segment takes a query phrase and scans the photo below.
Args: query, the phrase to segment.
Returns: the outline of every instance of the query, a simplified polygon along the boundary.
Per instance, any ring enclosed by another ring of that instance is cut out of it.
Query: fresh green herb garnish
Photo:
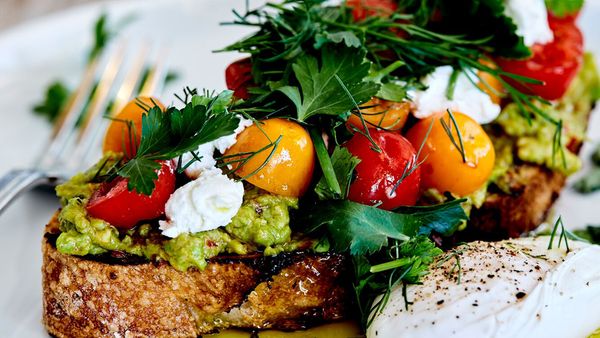
[[[450,2],[438,0],[399,0],[399,11],[388,17],[370,17],[357,23],[353,20],[350,8],[343,6],[328,7],[320,0],[290,0],[280,4],[268,3],[262,7],[242,14],[235,12],[236,20],[231,23],[258,28],[256,33],[227,47],[222,51],[237,51],[251,54],[254,81],[258,86],[257,92],[265,94],[272,90],[281,89],[297,108],[300,120],[319,114],[330,114],[347,107],[351,96],[359,103],[364,101],[352,91],[342,74],[337,74],[352,94],[344,99],[339,92],[332,97],[342,101],[324,102],[325,106],[312,106],[315,91],[301,94],[297,86],[301,84],[303,93],[308,87],[337,89],[335,83],[319,81],[317,87],[305,74],[324,75],[323,79],[330,79],[331,72],[326,72],[323,65],[319,68],[317,60],[320,55],[323,63],[331,54],[331,48],[366,51],[365,58],[372,63],[369,75],[357,80],[366,86],[370,81],[381,86],[376,95],[397,101],[405,100],[407,89],[420,85],[420,78],[442,65],[451,65],[457,70],[478,79],[482,73],[488,73],[499,81],[530,124],[535,114],[556,126],[554,150],[564,158],[561,135],[562,123],[547,114],[540,106],[549,103],[542,99],[522,92],[506,81],[512,79],[525,85],[541,83],[536,80],[505,72],[496,67],[490,55],[519,58],[530,56],[531,52],[523,43],[523,39],[516,34],[516,27],[510,18],[504,14],[504,2],[500,0]],[[429,21],[435,11],[441,13],[444,20],[433,22]],[[298,59],[302,62],[302,79],[298,78]],[[259,95],[253,99],[263,99],[265,95]],[[333,62],[342,62],[346,55]],[[371,74],[384,73],[380,78]]]
[[[339,252],[349,252],[352,256],[355,268],[355,279],[354,288],[360,311],[363,325],[368,326],[374,315],[385,307],[392,289],[400,283],[417,283],[422,276],[426,274],[433,259],[442,252],[427,236],[433,231],[446,235],[452,234],[467,217],[461,205],[464,200],[457,200],[434,206],[401,208],[395,211],[388,211],[345,200],[329,200],[320,202],[306,211],[306,215],[301,223],[307,225],[309,233],[321,232],[325,230],[329,237],[329,241],[334,249]]]
[[[300,84],[301,92],[298,92],[298,87],[288,86],[278,89],[287,95],[296,107],[298,120],[304,121],[315,115],[330,115],[337,116],[350,110],[359,104],[367,101],[379,91],[379,85],[363,80],[369,74],[370,64],[364,60],[366,52],[362,49],[339,47],[334,48],[329,46],[322,49],[320,65],[316,58],[306,55],[299,57],[292,67],[296,78]]]
[[[66,105],[71,92],[65,85],[62,81],[56,81],[49,86],[46,90],[45,97],[43,102],[39,103],[33,108],[35,113],[46,117],[50,122],[54,122],[58,116],[64,106]]]
[[[466,153],[463,142],[463,138],[457,123],[451,111],[452,110],[447,110],[449,118],[449,122],[444,121],[442,117],[439,120],[444,130],[448,136],[452,143],[461,155],[463,163],[467,163]],[[456,131],[456,139],[452,130],[454,128]]]
[[[157,160],[169,160],[180,156],[186,153],[195,151],[199,145],[233,133],[240,121],[236,114],[229,111],[225,105],[231,101],[232,91],[225,91],[214,97],[199,96],[193,98],[182,110],[172,107],[163,113],[159,107],[151,107],[147,113],[143,115],[141,140],[136,155],[118,170],[118,175],[128,179],[128,188],[143,194],[150,195],[154,188],[154,181],[158,177],[156,171],[161,167]]]
[[[593,244],[597,244],[600,245],[600,226],[594,226],[590,225],[584,230],[575,230],[574,233],[577,236],[584,239]]]
[[[548,9],[554,15],[558,17],[563,17],[576,14],[583,6],[585,0],[546,0],[545,2]]]
[[[564,224],[562,220],[562,217],[559,217],[556,221],[551,232],[550,237],[550,241],[548,247],[549,250],[553,248],[555,237],[558,229],[560,226],[561,232],[559,236],[558,249],[561,245],[564,238],[564,240],[567,252],[571,251],[570,250],[568,243],[568,238],[570,237],[570,233],[564,228]],[[573,237],[571,234],[571,238]]]
[[[360,159],[354,156],[345,148],[337,146],[334,150],[331,159],[333,174],[339,187],[339,192],[330,184],[330,180],[327,179],[328,175],[324,175],[315,187],[315,191],[320,200],[335,199],[346,199],[348,195],[350,184],[353,177],[353,173],[356,166],[360,163]]]

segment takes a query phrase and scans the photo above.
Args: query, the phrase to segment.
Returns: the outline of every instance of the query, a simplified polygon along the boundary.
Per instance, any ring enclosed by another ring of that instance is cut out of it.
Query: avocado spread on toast
[[[185,234],[172,238],[162,236],[154,224],[142,224],[125,232],[121,232],[115,227],[105,221],[91,217],[87,212],[85,206],[93,192],[97,188],[96,177],[104,175],[106,170],[115,162],[118,155],[110,153],[89,170],[74,176],[71,180],[57,187],[57,193],[63,206],[58,217],[61,233],[56,242],[57,249],[62,253],[81,256],[102,254],[111,251],[119,251],[152,259],[159,259],[167,261],[179,270],[186,270],[191,267],[204,268],[208,259],[222,253],[243,254],[260,250],[269,255],[297,249],[302,244],[300,240],[293,238],[289,223],[289,208],[298,208],[298,199],[270,194],[256,189],[246,192],[242,206],[237,214],[226,227],[192,234]]]

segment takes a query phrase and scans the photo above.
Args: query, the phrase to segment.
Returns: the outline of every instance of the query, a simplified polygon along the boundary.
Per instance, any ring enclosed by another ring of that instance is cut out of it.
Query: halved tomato
[[[170,161],[161,161],[161,168],[157,171],[158,177],[155,181],[155,187],[151,195],[146,195],[133,191],[128,191],[128,180],[124,178],[119,177],[112,181],[102,184],[98,190],[92,195],[86,207],[88,214],[95,218],[101,219],[120,229],[126,230],[131,228],[141,221],[154,219],[164,215],[165,209],[165,205],[175,188],[175,165]]]

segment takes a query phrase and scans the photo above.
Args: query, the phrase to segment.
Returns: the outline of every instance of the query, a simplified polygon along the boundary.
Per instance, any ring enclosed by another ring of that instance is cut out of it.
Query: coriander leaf
[[[410,236],[416,234],[420,224],[413,218],[405,218],[404,215],[399,214],[345,200],[320,202],[316,209],[308,211],[307,224],[309,224],[308,233],[313,232],[322,226],[326,226],[335,250],[342,253],[349,249],[352,255],[359,255],[376,252],[388,244],[388,239],[408,240]]]
[[[163,113],[161,109],[155,106],[150,109],[147,113],[142,116],[142,133],[139,147],[138,148],[136,157],[142,155],[159,152],[169,140],[169,132],[165,132],[169,127],[169,120],[168,118],[175,109],[176,108],[171,108],[166,112]]]
[[[357,37],[355,33],[350,31],[340,31],[342,32],[329,33],[331,32],[320,33],[315,36],[315,41],[314,48],[319,49],[328,43],[331,42],[338,44],[343,42],[347,47],[351,47],[358,48],[362,46],[361,40]]]
[[[366,51],[347,47],[334,49],[330,45],[322,49],[320,66],[316,58],[306,55],[300,56],[293,65],[294,74],[300,84],[302,96],[302,104],[297,113],[299,120],[304,121],[312,116],[321,114],[328,115],[338,115],[348,111],[358,104],[368,101],[379,90],[379,85],[363,80],[368,74],[371,63],[364,60]]]
[[[322,177],[316,186],[315,191],[317,195],[321,200],[332,199],[345,199],[347,196],[355,167],[360,163],[360,159],[354,156],[346,149],[338,146],[334,150],[331,159],[334,171],[341,190],[341,196],[335,194],[328,185],[324,177]]]
[[[296,109],[296,111],[300,111],[302,106],[302,100],[300,92],[298,88],[293,86],[283,86],[276,89],[285,95],[291,100],[294,105]]]
[[[402,102],[407,96],[407,91],[405,86],[398,84],[389,82],[381,85],[380,89],[376,96],[385,100],[397,102]]]
[[[128,178],[128,188],[130,191],[135,189],[139,193],[147,195],[151,195],[154,189],[154,182],[158,177],[156,171],[160,169],[161,165],[154,161],[144,158],[133,158],[126,163],[125,166],[118,170],[118,175],[122,177]]]
[[[56,81],[49,86],[46,91],[45,97],[43,102],[37,104],[34,108],[34,112],[42,116],[45,116],[49,121],[53,122],[58,116],[60,112],[67,102],[70,94],[70,90],[60,81]]]
[[[233,98],[233,91],[229,90],[225,90],[220,93],[214,98],[206,95],[200,96],[201,95],[196,95],[192,97],[192,105],[195,106],[202,105],[208,107],[208,109],[218,113],[226,111],[226,110],[231,103]]]
[[[388,211],[346,200],[337,200],[333,201],[322,201],[315,205],[312,210],[308,210],[304,221],[308,228],[308,232],[313,232],[325,226],[332,240],[333,247],[338,251],[342,252],[349,249],[352,255],[370,254],[377,251],[388,244],[388,239],[406,240],[418,234],[427,234],[434,230],[448,234],[467,218],[460,204],[464,200],[458,200],[430,207],[409,207],[403,208],[397,212]]]
[[[462,221],[469,220],[464,210],[461,205],[466,200],[464,199],[450,201],[442,204],[430,206],[422,206],[404,207],[394,210],[397,212],[419,218],[423,225],[419,230],[419,234],[429,235],[433,231],[434,231],[444,236],[448,236],[455,232]]]
[[[584,0],[545,0],[546,6],[551,13],[556,16],[560,18],[570,15],[575,14],[580,11],[584,4]]]

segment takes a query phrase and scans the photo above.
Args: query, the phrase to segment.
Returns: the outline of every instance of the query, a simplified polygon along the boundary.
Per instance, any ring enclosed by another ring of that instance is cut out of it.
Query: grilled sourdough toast
[[[496,145],[508,140],[509,163],[502,176],[488,186],[486,196],[481,206],[472,209],[469,226],[463,240],[497,240],[518,237],[536,228],[547,219],[549,211],[565,186],[568,174],[563,169],[559,153],[557,154],[555,168],[549,168],[540,154],[551,153],[548,149],[532,147],[531,142],[537,138],[550,148],[552,135],[538,131],[539,125],[530,126],[525,118],[513,116],[509,119],[503,119],[510,108],[500,114],[499,123],[490,124],[488,132]],[[564,97],[553,105],[549,112],[564,122],[564,150],[573,161],[578,161],[577,156],[584,140],[591,113],[600,94],[600,82],[594,58],[591,54],[585,54],[583,66]],[[526,147],[530,153],[532,149],[538,154],[528,154],[533,158],[519,159]],[[498,159],[499,153],[502,158],[503,151],[497,149],[497,165],[503,161]],[[514,117],[522,127],[514,128]]]
[[[42,245],[43,257],[43,321],[49,333],[57,337],[195,337],[227,328],[296,330],[344,318],[348,310],[347,271],[344,256],[332,253],[289,252],[270,257],[255,255],[213,258],[204,270],[191,269],[186,272],[179,271],[167,263],[150,263],[139,258],[127,256],[80,257],[59,253],[54,245],[58,226],[56,216],[47,226]]]

